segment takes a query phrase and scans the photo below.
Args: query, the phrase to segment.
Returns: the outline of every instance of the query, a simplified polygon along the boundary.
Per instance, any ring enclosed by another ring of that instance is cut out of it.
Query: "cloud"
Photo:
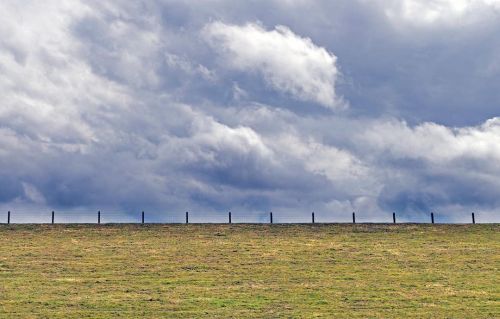
[[[90,8],[75,2],[71,5],[58,6],[52,1],[40,7],[37,3],[29,3],[21,11],[11,7],[9,3],[4,4],[4,12],[13,13],[9,18],[5,17],[0,33],[2,40],[0,55],[0,67],[4,76],[0,80],[0,89],[2,96],[0,111],[0,120],[4,128],[9,128],[16,132],[21,132],[43,143],[57,142],[60,146],[82,145],[96,139],[95,126],[81,119],[90,114],[104,112],[112,105],[119,107],[126,106],[128,97],[124,86],[96,75],[80,56],[80,42],[69,34],[73,21],[82,18],[91,12]],[[19,28],[16,21],[23,21],[23,27]],[[44,14],[40,16],[39,11],[43,10]]]
[[[313,174],[324,176],[329,180],[335,183],[350,183],[354,184],[356,180],[366,182],[369,173],[369,169],[363,165],[363,163],[352,154],[346,150],[342,150],[332,145],[326,145],[319,142],[310,137],[306,139],[289,132],[275,139],[272,144],[280,154],[286,153],[288,157],[295,158],[302,163],[304,163],[305,170]]]
[[[465,24],[476,23],[481,19],[487,18],[496,18],[500,9],[500,1],[496,0],[404,0],[400,1],[390,2],[385,11],[387,15],[391,20],[404,22],[413,25],[422,27],[439,24],[445,26],[456,26]]]
[[[268,210],[273,210],[278,221],[308,221],[313,209],[322,221],[348,221],[352,210],[369,221],[390,220],[390,213],[395,210],[402,220],[425,221],[430,210],[435,210],[441,220],[462,221],[475,210],[480,221],[498,221],[500,140],[498,112],[498,23],[491,19],[482,24],[469,19],[458,34],[436,18],[424,27],[388,17],[385,9],[398,8],[393,2],[335,1],[257,1],[250,4],[220,1],[201,3],[160,1],[146,3],[57,1],[0,3],[0,142],[0,210],[59,211],[120,211],[134,213],[146,209],[150,218],[168,213],[172,221],[180,221],[182,211],[190,210],[198,220],[216,220],[229,209],[239,221],[266,221]],[[460,17],[487,8],[470,4]],[[329,112],[344,107],[348,100],[350,108],[344,112]],[[312,102],[326,107],[311,107]]]
[[[424,123],[410,128],[407,123],[399,121],[379,121],[370,126],[361,134],[356,139],[364,153],[371,158],[364,158],[380,170],[386,172],[378,203],[383,207],[397,209],[408,212],[418,212],[434,210],[449,211],[452,206],[455,212],[475,211],[479,206],[488,211],[500,204],[496,190],[500,186],[497,177],[500,173],[497,163],[500,159],[500,122],[498,118],[493,118],[480,125],[471,127],[451,128],[433,123]]]
[[[298,36],[285,26],[277,26],[274,30],[268,31],[258,24],[250,23],[242,26],[225,24],[221,22],[213,22],[205,27],[204,34],[211,45],[229,62],[229,66],[235,69],[248,72],[259,72],[264,78],[269,86],[279,91],[287,93],[303,101],[312,101],[332,109],[341,108],[345,106],[341,98],[336,94],[335,86],[340,74],[336,64],[337,57],[329,52],[324,48],[316,46],[310,39]]]
[[[388,152],[392,157],[421,160],[431,164],[448,165],[458,160],[465,161],[482,161],[482,169],[498,169],[497,165],[488,165],[488,163],[500,162],[500,118],[492,118],[479,126],[473,127],[451,128],[433,123],[422,123],[411,129],[405,122],[385,122],[377,124],[363,135],[365,146],[382,152]]]

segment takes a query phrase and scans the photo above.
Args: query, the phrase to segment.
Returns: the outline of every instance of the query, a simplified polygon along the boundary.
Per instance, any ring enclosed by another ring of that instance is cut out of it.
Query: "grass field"
[[[299,318],[500,318],[500,225],[227,225],[194,225],[22,225],[0,226],[0,318]]]

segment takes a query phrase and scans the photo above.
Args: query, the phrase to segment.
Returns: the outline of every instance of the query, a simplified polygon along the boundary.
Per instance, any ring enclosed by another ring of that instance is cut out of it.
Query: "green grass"
[[[500,225],[319,225],[22,225],[0,226],[0,318],[295,318],[500,318]]]

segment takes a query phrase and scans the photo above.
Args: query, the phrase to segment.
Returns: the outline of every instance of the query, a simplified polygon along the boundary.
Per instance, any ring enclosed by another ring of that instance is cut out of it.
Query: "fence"
[[[51,211],[51,213],[46,216],[47,219],[42,218],[37,221],[23,220],[16,222],[13,220],[14,213],[8,210],[5,224],[28,223],[40,224],[42,223],[49,224],[54,224],[58,223],[62,224],[77,223],[93,224],[118,223],[134,223],[138,224],[157,223],[171,224],[176,223],[181,223],[190,224],[190,216],[189,212],[185,212],[183,220],[179,220],[179,216],[177,216],[177,221],[163,222],[165,221],[160,222],[152,220],[147,221],[145,212],[143,211],[135,218],[129,214],[126,215],[127,219],[123,220],[123,214],[121,220],[115,219],[109,219],[109,217],[113,217],[113,213],[109,213],[105,215],[106,219],[104,220],[104,216],[99,210],[95,213],[94,218],[87,219],[77,218],[75,217],[82,217],[74,213],[69,214],[67,213],[61,215],[66,216],[61,223],[57,221],[57,215],[55,211]],[[233,223],[232,212],[227,212],[227,219],[224,221],[219,219],[214,223],[226,223],[231,224]],[[273,212],[269,212],[267,221],[263,221],[251,222],[254,223],[266,223],[273,224],[277,222],[273,219]],[[314,224],[318,223],[314,212],[312,212],[309,223]],[[432,211],[429,216],[431,218],[427,221],[435,225],[435,215]],[[397,217],[395,211],[392,214],[392,223],[397,224]],[[471,213],[471,223],[476,224],[475,212]],[[352,211],[352,224],[356,224],[356,213]],[[336,223],[329,220],[328,222],[321,222],[322,224],[331,223]],[[201,221],[195,223],[211,223],[213,222]],[[302,224],[306,222],[294,222],[292,223]],[[248,222],[237,222],[240,223],[250,223]],[[389,221],[381,223],[390,223]],[[287,222],[279,222],[283,224]],[[152,215],[157,217],[157,214]]]

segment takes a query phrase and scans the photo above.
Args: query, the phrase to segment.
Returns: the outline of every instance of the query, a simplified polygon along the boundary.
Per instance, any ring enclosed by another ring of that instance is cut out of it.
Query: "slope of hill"
[[[500,225],[320,225],[194,225],[0,225],[0,318],[317,318],[416,317],[455,318],[500,318]]]

